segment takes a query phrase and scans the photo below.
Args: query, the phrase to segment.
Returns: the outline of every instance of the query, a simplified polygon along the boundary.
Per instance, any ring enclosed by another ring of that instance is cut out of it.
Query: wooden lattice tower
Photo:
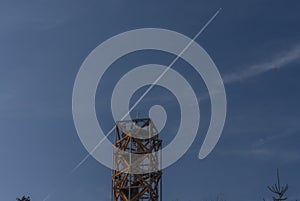
[[[159,139],[158,132],[151,119],[147,118],[145,119],[138,119],[127,121],[118,121],[115,128],[116,134],[116,139],[114,145],[114,153],[113,155],[114,169],[112,173],[112,201],[155,201],[162,200],[161,193],[161,179],[162,175],[161,168],[161,153],[162,141]]]

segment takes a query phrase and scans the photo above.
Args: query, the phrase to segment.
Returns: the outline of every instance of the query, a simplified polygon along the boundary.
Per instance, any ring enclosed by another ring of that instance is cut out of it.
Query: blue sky
[[[243,200],[247,201],[260,200],[272,197],[265,186],[275,182],[276,167],[280,168],[283,182],[289,183],[290,187],[288,194],[291,200],[300,199],[299,187],[300,149],[298,144],[300,139],[300,111],[299,107],[300,97],[299,71],[300,57],[300,2],[296,0],[284,1],[261,1],[257,0],[249,1],[228,0],[224,1],[180,0],[176,1],[114,0],[106,1],[36,0],[0,0],[0,7],[0,185],[1,200],[13,200],[18,196],[29,194],[33,201],[42,201],[48,196],[48,200],[63,201],[71,200],[104,201],[110,199],[111,183],[111,171],[90,157],[73,175],[68,173],[88,154],[77,136],[72,117],[72,90],[76,75],[86,56],[98,45],[110,37],[128,30],[150,27],[170,29],[192,37],[197,33],[218,8],[223,9],[216,19],[196,41],[210,54],[217,66],[224,81],[227,94],[228,110],[225,127],[221,139],[212,153],[205,160],[199,160],[197,156],[210,119],[210,103],[206,96],[207,91],[203,82],[186,63],[180,60],[174,65],[174,69],[186,76],[193,85],[200,101],[201,115],[200,129],[196,139],[189,151],[178,161],[163,172],[163,197],[164,201],[187,200],[211,200],[221,193],[230,201]],[[135,66],[155,61],[165,65],[172,61],[172,55],[148,51],[129,55],[113,64],[111,69],[100,83],[96,99],[99,123],[107,130],[114,124],[110,111],[110,93],[120,76]],[[161,135],[167,145],[176,132],[178,105],[171,93],[157,86],[138,106],[141,115],[146,115],[150,105],[159,104],[165,106],[169,116],[167,124]],[[132,97],[132,102],[146,89],[142,88]]]

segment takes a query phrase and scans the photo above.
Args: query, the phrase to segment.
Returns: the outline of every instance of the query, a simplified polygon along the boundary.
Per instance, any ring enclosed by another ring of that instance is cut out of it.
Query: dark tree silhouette
[[[27,197],[23,196],[22,198],[18,198],[15,200],[20,201],[30,201],[30,197],[29,196]]]
[[[273,201],[283,201],[287,200],[287,196],[286,198],[285,193],[287,192],[288,188],[288,184],[284,185],[286,186],[281,186],[280,182],[279,171],[277,168],[277,184],[275,184],[272,186],[268,186],[268,188],[271,192],[275,194],[276,195],[272,197],[273,199]]]
[[[216,197],[208,199],[203,199],[206,201],[226,201],[225,196],[223,193],[221,193],[216,196]]]

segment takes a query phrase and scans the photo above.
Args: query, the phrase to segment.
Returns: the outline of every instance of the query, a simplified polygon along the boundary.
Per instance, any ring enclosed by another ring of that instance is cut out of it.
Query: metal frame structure
[[[152,121],[148,117],[143,119],[137,119],[125,121],[117,121],[115,127],[116,137],[114,145],[115,150],[113,156],[114,169],[112,172],[112,201],[155,201],[162,200],[161,192],[162,186],[161,156],[162,140],[159,139],[158,132]]]

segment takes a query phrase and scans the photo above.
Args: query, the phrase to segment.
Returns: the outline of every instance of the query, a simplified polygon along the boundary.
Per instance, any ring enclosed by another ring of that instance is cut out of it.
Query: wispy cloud
[[[263,62],[259,62],[250,66],[239,71],[223,75],[222,77],[224,85],[246,80],[256,76],[259,76],[269,71],[286,67],[290,64],[300,61],[300,43],[293,48],[291,48],[280,53],[276,53],[271,56],[268,60]],[[206,100],[209,98],[209,94],[206,92],[197,96],[198,100],[201,101]],[[219,92],[213,90],[212,94],[217,93]]]
[[[261,62],[254,64],[247,68],[246,69],[223,76],[224,83],[226,84],[244,80],[253,77],[258,76],[269,71],[285,67],[292,63],[300,61],[300,44],[299,44],[293,48],[280,52],[282,53],[277,53],[271,57],[268,61]]]
[[[294,140],[299,134],[299,127],[297,128],[289,128],[289,130],[280,134],[274,135],[269,135],[264,138],[260,138],[245,146],[239,146],[234,149],[223,149],[218,152],[222,155],[228,155],[242,157],[251,157],[256,159],[265,160],[276,160],[281,161],[286,163],[298,161],[300,157],[298,149],[293,149],[290,145],[287,145],[285,141],[289,139],[290,140]]]
[[[259,138],[253,145],[253,147],[262,147],[270,144],[276,142],[284,140],[288,138],[292,138],[299,134],[300,132],[299,126],[295,125],[294,125],[286,131],[282,133],[275,135],[270,135],[263,138]]]
[[[35,29],[36,30],[45,31],[53,29],[59,27],[61,27],[71,21],[74,17],[78,15],[78,13],[72,10],[67,10],[70,12],[64,12],[64,10],[60,8],[53,9],[52,7],[47,4],[43,3],[42,4],[30,2],[22,4],[18,4],[18,6],[12,6],[11,4],[3,5],[0,9],[0,18],[1,32],[0,34],[4,34],[18,31]]]
[[[287,163],[297,161],[300,159],[299,153],[291,150],[284,150],[280,149],[280,150],[268,147],[259,147],[261,148],[256,147],[253,147],[249,148],[243,148],[232,150],[224,150],[217,152],[222,155],[226,155],[242,157],[251,157],[256,159],[265,160],[274,160],[281,161]]]

